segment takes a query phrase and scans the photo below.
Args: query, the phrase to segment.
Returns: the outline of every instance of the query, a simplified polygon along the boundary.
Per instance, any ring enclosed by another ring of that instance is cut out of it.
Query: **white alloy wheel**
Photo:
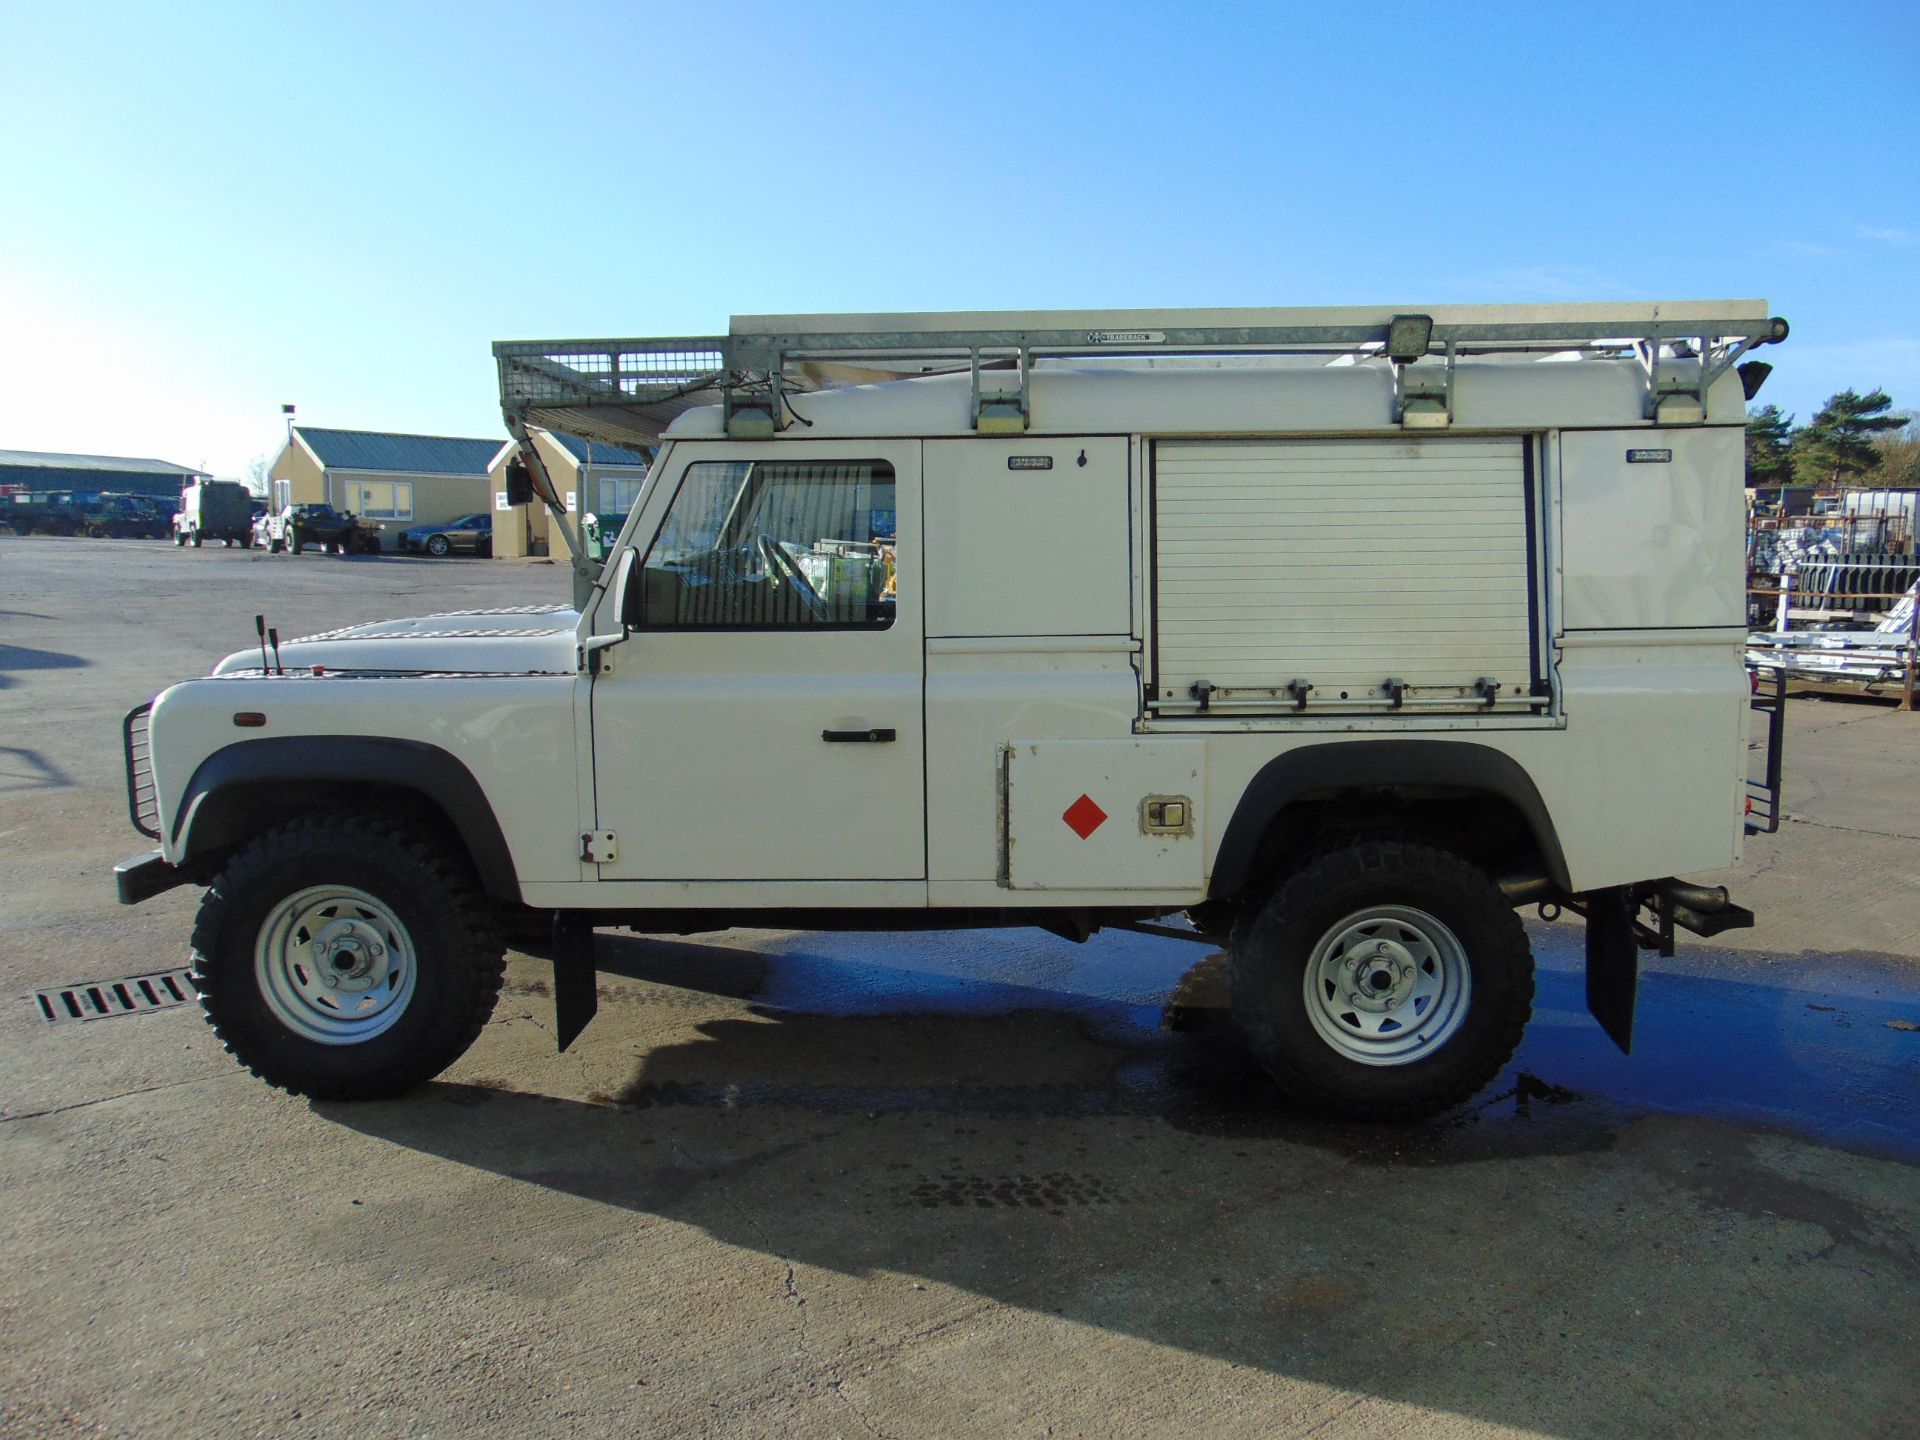
[[[1304,998],[1308,1019],[1319,1038],[1344,1058],[1373,1067],[1411,1064],[1437,1051],[1459,1028],[1467,1014],[1471,991],[1471,967],[1464,947],[1451,929],[1430,914],[1408,906],[1383,906],[1365,908],[1334,923],[1313,949],[1304,972]]]
[[[323,885],[300,890],[274,905],[261,925],[255,949],[255,971],[259,992],[276,1019],[300,1037],[325,1045],[359,1044],[384,1032],[400,1019],[413,995],[417,976],[416,950],[407,929],[388,906],[365,891],[342,885]]]

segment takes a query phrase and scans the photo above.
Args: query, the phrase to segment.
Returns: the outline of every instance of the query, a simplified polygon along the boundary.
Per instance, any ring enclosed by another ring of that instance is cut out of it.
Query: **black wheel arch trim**
[[[1260,847],[1273,822],[1289,805],[1327,791],[1402,787],[1437,788],[1466,795],[1486,795],[1510,802],[1526,821],[1550,877],[1564,889],[1571,889],[1567,866],[1550,813],[1529,773],[1511,756],[1485,745],[1459,741],[1390,739],[1311,744],[1292,749],[1267,762],[1248,784],[1225,830],[1209,883],[1209,898],[1232,898],[1244,887]]]
[[[255,809],[248,797],[262,785],[321,783],[367,785],[390,792],[412,792],[435,804],[445,815],[466,848],[485,889],[498,900],[520,901],[518,873],[492,805],[472,772],[450,752],[425,742],[385,737],[353,736],[290,736],[241,740],[215,752],[199,763],[182,796],[173,831],[181,866],[247,840]]]

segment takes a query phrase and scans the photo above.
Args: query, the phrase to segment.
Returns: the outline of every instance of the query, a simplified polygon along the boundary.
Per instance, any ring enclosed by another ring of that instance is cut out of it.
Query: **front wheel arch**
[[[255,837],[299,815],[350,803],[440,829],[459,843],[486,893],[501,903],[517,903],[521,899],[517,868],[492,804],[474,774],[452,753],[424,742],[372,736],[266,737],[227,745],[201,762],[182,794],[173,827],[178,866],[195,874],[207,872]]]

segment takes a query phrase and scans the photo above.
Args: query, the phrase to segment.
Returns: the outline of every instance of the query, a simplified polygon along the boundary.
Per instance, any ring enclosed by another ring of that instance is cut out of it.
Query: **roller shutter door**
[[[1311,682],[1310,709],[1396,709],[1388,680],[1403,681],[1402,710],[1486,710],[1483,676],[1499,680],[1499,709],[1530,704],[1533,676],[1526,441],[1518,437],[1389,439],[1267,442],[1160,442],[1155,449],[1156,708],[1175,712],[1197,708],[1196,686],[1209,687],[1209,705],[1224,710],[1290,712],[1289,681]]]

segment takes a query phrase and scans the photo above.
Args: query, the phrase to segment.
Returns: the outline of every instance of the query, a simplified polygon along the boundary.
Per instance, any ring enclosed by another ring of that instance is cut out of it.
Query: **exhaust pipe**
[[[1504,876],[1495,882],[1508,902],[1517,907],[1539,902],[1564,899],[1564,893],[1545,873]]]
[[[1730,892],[1724,887],[1701,886],[1670,878],[1656,883],[1656,892],[1677,905],[1701,914],[1720,914],[1727,911],[1731,903]]]

